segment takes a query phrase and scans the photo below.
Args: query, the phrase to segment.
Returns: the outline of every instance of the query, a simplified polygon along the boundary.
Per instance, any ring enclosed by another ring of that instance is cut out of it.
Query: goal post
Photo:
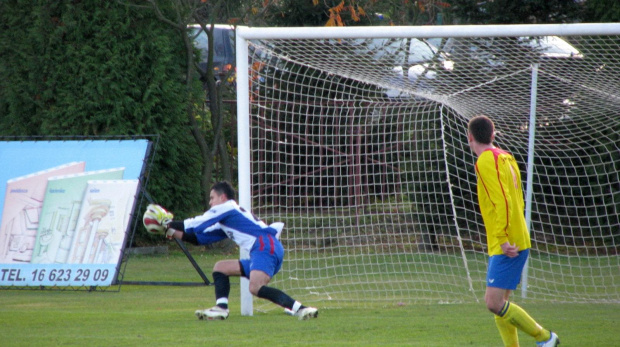
[[[585,24],[393,27],[256,28],[240,27],[236,29],[240,204],[270,222],[281,221],[287,224],[281,238],[286,250],[284,265],[271,282],[300,301],[324,307],[355,305],[390,305],[481,301],[484,293],[487,256],[485,233],[476,198],[475,158],[468,146],[466,134],[467,121],[479,113],[493,118],[497,128],[496,144],[514,154],[521,168],[528,220],[533,246],[527,270],[517,295],[533,300],[569,302],[620,302],[620,76],[620,27],[616,24]],[[247,292],[241,312],[252,313],[252,300]]]
[[[249,211],[252,211],[251,175],[250,141],[249,86],[249,71],[247,62],[248,52],[248,46],[246,41],[237,38],[235,43],[237,72],[237,100],[238,110],[245,110],[238,113],[237,117],[238,149],[238,176],[239,186],[238,193],[239,205]],[[240,290],[241,314],[244,316],[253,316],[253,301],[251,293],[249,291],[249,280],[242,277],[240,279]],[[248,252],[240,249],[240,259],[245,259],[249,258]]]

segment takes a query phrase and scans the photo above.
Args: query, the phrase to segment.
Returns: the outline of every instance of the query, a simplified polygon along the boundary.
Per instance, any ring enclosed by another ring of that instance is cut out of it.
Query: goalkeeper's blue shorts
[[[519,251],[518,257],[511,258],[505,255],[495,255],[490,257],[489,260],[486,282],[488,287],[492,287],[511,290],[515,290],[520,282],[523,269],[529,254],[529,249]]]
[[[250,252],[250,259],[244,259],[240,260],[245,276],[249,278],[251,271],[256,270],[262,271],[271,277],[278,273],[281,267],[284,255],[284,249],[280,241],[271,235],[266,235],[258,238],[253,248]]]

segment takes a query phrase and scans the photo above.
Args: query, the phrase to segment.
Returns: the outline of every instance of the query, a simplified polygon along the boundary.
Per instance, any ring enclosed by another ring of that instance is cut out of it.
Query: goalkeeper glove
[[[166,228],[166,236],[168,239],[172,239],[174,235],[174,234],[176,231],[175,229],[169,228],[166,226],[167,230]]]

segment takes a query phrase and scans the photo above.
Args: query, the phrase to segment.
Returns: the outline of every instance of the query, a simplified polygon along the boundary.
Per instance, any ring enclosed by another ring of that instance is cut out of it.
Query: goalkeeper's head
[[[229,182],[225,181],[221,181],[214,184],[211,189],[210,196],[210,203],[211,207],[221,204],[229,200],[235,200],[235,190]]]

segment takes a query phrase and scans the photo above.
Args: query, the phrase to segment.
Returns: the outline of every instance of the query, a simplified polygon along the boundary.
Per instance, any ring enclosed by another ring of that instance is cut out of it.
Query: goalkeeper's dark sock
[[[217,306],[223,309],[228,309],[228,298],[218,298],[216,302],[216,306]]]
[[[213,276],[215,288],[216,304],[220,307],[224,309],[228,309],[228,298],[230,291],[230,281],[228,276],[220,272],[213,272]]]
[[[278,289],[266,286],[262,286],[259,290],[257,294],[258,297],[268,300],[272,302],[285,308],[287,308],[296,312],[293,307],[297,302],[288,295],[282,291]]]

